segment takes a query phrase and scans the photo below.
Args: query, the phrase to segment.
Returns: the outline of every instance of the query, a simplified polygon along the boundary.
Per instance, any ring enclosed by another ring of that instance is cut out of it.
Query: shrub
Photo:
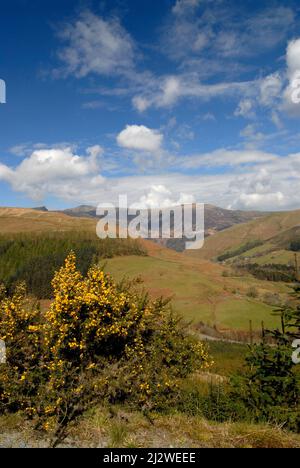
[[[38,387],[41,381],[40,369],[40,358],[42,353],[41,342],[41,335],[40,312],[37,306],[30,307],[26,300],[26,290],[24,284],[19,284],[11,298],[6,297],[2,287],[2,298],[0,306],[0,339],[6,342],[6,364],[0,365],[0,412],[7,411],[13,412],[23,410],[29,415],[34,414],[33,401],[37,395]]]
[[[299,376],[296,371],[296,367],[292,360],[292,341],[296,338],[300,338],[300,306],[295,309],[289,308],[283,308],[279,309],[282,325],[281,330],[268,331],[264,333],[264,339],[262,344],[251,347],[249,354],[246,359],[248,367],[246,375],[237,386],[237,397],[242,399],[248,408],[250,408],[257,420],[262,420],[269,421],[281,424],[292,430],[300,432],[300,385]],[[265,342],[268,337],[272,339],[273,345],[269,345]],[[299,290],[295,292],[299,299]]]
[[[10,360],[5,368],[4,376],[11,375],[13,384],[9,384],[6,378],[2,379],[3,395],[7,395],[9,387],[21,380],[31,388],[16,387],[14,398],[18,408],[36,416],[37,427],[42,427],[53,435],[53,447],[62,440],[70,423],[74,421],[88,409],[97,403],[107,401],[114,403],[126,401],[147,411],[165,404],[176,392],[179,380],[199,369],[209,367],[209,359],[205,348],[201,343],[186,335],[179,322],[173,315],[167,301],[157,300],[153,302],[131,284],[125,283],[117,284],[99,268],[93,266],[84,277],[76,268],[76,259],[73,253],[67,258],[64,266],[55,275],[53,281],[54,301],[39,323],[38,309],[22,323],[25,311],[21,306],[25,294],[2,302],[4,309],[9,302],[11,310],[20,309],[10,332],[8,346],[18,350],[21,367],[26,349],[28,337],[32,336],[34,348],[26,368],[30,369],[28,375],[15,370],[15,360]],[[7,339],[6,322],[0,318],[0,335]],[[25,328],[22,337],[18,334],[21,324]]]

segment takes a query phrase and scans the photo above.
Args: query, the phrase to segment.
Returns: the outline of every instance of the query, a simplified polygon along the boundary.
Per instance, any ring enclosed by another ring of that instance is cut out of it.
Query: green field
[[[108,259],[105,264],[105,270],[118,280],[125,276],[129,278],[140,277],[143,282],[143,287],[155,297],[162,296],[172,298],[173,309],[187,320],[192,320],[196,323],[203,322],[211,326],[217,325],[217,328],[249,330],[249,320],[253,320],[253,330],[260,330],[262,319],[269,328],[278,324],[277,319],[272,314],[273,308],[261,302],[247,298],[242,289],[245,278],[231,279],[223,278],[219,270],[208,272],[201,264],[197,267],[189,263],[151,257],[145,257],[127,256],[129,257]],[[238,295],[232,292],[236,286],[241,288]],[[258,282],[251,278],[251,283],[257,286]],[[224,281],[228,285],[224,291]],[[267,283],[266,287],[274,287]]]

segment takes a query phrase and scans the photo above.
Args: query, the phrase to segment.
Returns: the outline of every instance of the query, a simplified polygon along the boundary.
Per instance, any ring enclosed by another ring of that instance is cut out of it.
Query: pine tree
[[[243,390],[243,398],[247,406],[253,410],[257,420],[261,419],[279,423],[284,425],[288,428],[300,432],[300,391],[299,372],[292,359],[293,350],[292,345],[293,341],[300,338],[300,285],[296,285],[293,296],[298,302],[296,307],[281,307],[276,312],[281,321],[281,327],[274,330],[263,331],[263,340],[261,344],[252,346],[249,354],[246,359],[248,369]]]

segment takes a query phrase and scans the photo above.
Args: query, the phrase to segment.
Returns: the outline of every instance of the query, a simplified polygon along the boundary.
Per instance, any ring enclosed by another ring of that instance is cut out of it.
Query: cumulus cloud
[[[145,126],[141,125],[127,125],[125,129],[118,134],[117,139],[118,145],[124,148],[133,150],[149,152],[155,152],[161,149],[161,147],[163,140],[163,135],[156,130],[150,129]]]
[[[242,151],[220,149],[210,153],[175,158],[169,171],[144,175],[135,174],[130,176],[116,177],[108,173],[105,178],[101,175],[102,157],[102,147],[95,146],[88,149],[85,155],[79,155],[70,148],[48,149],[37,150],[13,168],[0,163],[0,179],[10,184],[13,190],[23,193],[35,200],[50,196],[75,204],[117,203],[119,194],[127,194],[129,203],[142,207],[165,207],[196,201],[200,203],[211,203],[225,207],[248,209],[274,210],[299,208],[298,188],[300,183],[300,153],[290,154],[283,157],[276,154],[257,151]],[[214,174],[207,175],[206,168],[214,169]]]
[[[11,184],[13,190],[24,193],[34,199],[40,199],[49,194],[59,196],[63,198],[71,198],[74,194],[78,195],[85,187],[88,191],[88,186],[102,183],[104,180],[99,173],[100,167],[98,158],[102,153],[102,149],[99,145],[87,149],[87,156],[81,156],[74,154],[72,148],[44,149],[34,151],[30,156],[25,158],[18,166],[14,168],[1,164],[0,169],[0,179],[5,181]]]
[[[287,48],[286,57],[288,72],[288,76],[291,78],[297,73],[300,71],[300,39],[297,39],[290,41]]]
[[[132,208],[138,209],[157,208],[166,208],[171,207],[178,206],[182,204],[191,204],[195,202],[195,197],[190,194],[181,193],[177,193],[168,188],[164,185],[152,185],[147,193],[141,196],[138,202],[132,204]]]
[[[257,171],[254,178],[244,177],[240,177],[236,183],[236,185],[243,183],[242,189],[230,207],[232,208],[245,209],[268,209],[273,210],[277,208],[279,211],[285,205],[287,201],[284,194],[279,190],[276,191],[274,182],[270,170],[265,167]],[[233,183],[231,187],[235,187],[235,183]]]
[[[284,195],[280,192],[276,192],[274,193],[242,193],[231,207],[231,208],[246,209],[254,209],[259,210],[274,209],[276,206],[278,210],[284,205]]]
[[[58,34],[61,39],[67,45],[59,51],[59,57],[64,63],[64,73],[72,74],[79,78],[84,77],[91,73],[102,75],[119,74],[125,74],[134,67],[134,43],[128,32],[124,29],[116,18],[105,19],[88,11],[82,12],[79,18],[73,22],[65,25]]]
[[[287,75],[289,82],[286,88],[284,93],[283,108],[289,115],[298,117],[300,114],[300,105],[299,101],[300,95],[300,39],[296,39],[289,42],[286,53]]]

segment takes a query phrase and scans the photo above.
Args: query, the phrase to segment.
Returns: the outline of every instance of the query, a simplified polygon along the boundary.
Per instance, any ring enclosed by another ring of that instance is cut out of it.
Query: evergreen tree
[[[299,371],[293,362],[292,357],[293,350],[292,344],[295,339],[300,338],[300,287],[298,284],[293,295],[298,302],[296,307],[283,307],[277,310],[276,314],[280,316],[281,322],[281,329],[263,331],[263,342],[259,345],[255,345],[251,347],[250,352],[246,359],[248,369],[243,388],[243,397],[245,404],[253,410],[256,418],[279,423],[284,425],[288,428],[300,432],[300,390]]]

